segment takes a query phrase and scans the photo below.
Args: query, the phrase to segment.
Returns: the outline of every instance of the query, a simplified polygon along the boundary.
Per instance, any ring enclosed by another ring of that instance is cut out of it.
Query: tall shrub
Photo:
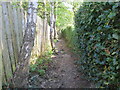
[[[74,52],[79,50],[76,49],[78,49],[77,36],[77,34],[73,26],[67,26],[66,28],[61,31],[62,33],[63,38],[64,37],[67,42],[67,45],[70,49],[71,47],[73,52],[74,50]]]
[[[120,87],[120,45],[119,47],[120,39],[120,2],[103,2],[105,3],[99,2],[84,2],[82,6],[81,5],[76,15],[75,16],[75,29],[77,33],[78,37],[79,49],[80,47],[81,53],[81,60],[80,58],[81,70],[82,68],[84,72],[89,78],[89,79],[96,82],[98,86],[109,87]]]

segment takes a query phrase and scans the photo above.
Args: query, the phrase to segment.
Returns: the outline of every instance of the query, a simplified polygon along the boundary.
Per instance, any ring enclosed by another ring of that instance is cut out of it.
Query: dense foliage
[[[75,30],[76,30],[78,35],[78,39],[79,47],[81,51],[81,57],[79,62],[81,67],[86,75],[90,78],[89,79],[96,82],[98,86],[107,87],[120,87],[120,49],[119,45],[120,41],[119,35],[120,37],[120,2],[115,3],[113,2],[103,2],[105,3],[97,2],[84,2],[83,5],[81,5],[75,17]]]
[[[58,30],[60,30],[64,29],[69,25],[73,23],[73,18],[74,14],[70,6],[71,4],[63,2],[59,2],[58,7],[57,5],[57,10],[56,14],[57,14],[56,26]]]
[[[67,26],[66,28],[62,30],[62,36],[67,42],[68,47],[73,48],[71,49],[76,50],[78,48],[77,37],[76,31],[74,30],[74,26]]]

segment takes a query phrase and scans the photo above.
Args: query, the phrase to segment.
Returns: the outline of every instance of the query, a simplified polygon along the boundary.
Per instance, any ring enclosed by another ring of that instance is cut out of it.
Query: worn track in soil
[[[50,67],[47,71],[45,76],[43,77],[38,76],[40,75],[35,75],[32,77],[33,81],[32,81],[30,86],[32,87],[43,88],[92,88],[95,86],[92,83],[82,78],[84,76],[79,72],[78,71],[75,64],[74,63],[76,59],[77,61],[77,57],[74,54],[70,52],[70,50],[66,45],[64,40],[62,39],[60,39],[56,44],[56,46],[55,44],[57,51],[58,49],[58,53],[57,55],[53,55],[52,58],[53,62],[52,62]],[[34,76],[34,80],[33,78]]]

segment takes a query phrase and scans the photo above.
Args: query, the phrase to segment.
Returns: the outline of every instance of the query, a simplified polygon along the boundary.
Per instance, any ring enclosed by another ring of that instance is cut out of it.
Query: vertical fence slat
[[[11,70],[13,74],[13,65],[12,60],[14,60],[13,54],[13,50],[12,39],[11,35],[12,37],[11,32],[12,27],[11,29],[11,24],[9,24],[13,22],[9,20],[11,20],[9,16],[9,11],[8,7],[9,3],[7,3],[3,9],[4,11],[3,10],[4,14],[4,19],[5,23],[6,27],[5,25],[6,29],[5,28],[6,32],[4,33],[6,33],[6,37],[8,49],[9,56],[11,69]]]
[[[39,52],[41,56],[42,49],[41,51],[42,46],[41,48],[42,44],[42,28],[41,24],[41,20],[38,16],[38,22],[39,34],[38,38],[39,40],[39,48],[40,52]]]
[[[2,3],[3,19],[3,25],[4,23],[2,34],[2,38],[3,48],[3,52],[2,50],[3,54],[3,63],[5,67],[5,71],[6,73],[7,79],[11,77],[12,75],[11,65],[10,60],[8,46],[8,42],[7,38],[8,40],[7,36],[6,31],[9,27],[9,23],[7,18],[7,14],[6,11],[7,13],[6,8],[6,4],[4,3]]]
[[[2,19],[3,21],[2,11],[2,7],[0,7],[0,11],[1,9],[0,14],[0,51],[1,49],[0,54],[0,71],[1,69],[0,74],[0,82],[2,86],[2,82],[5,83],[6,83],[6,80],[4,67],[3,64],[4,66],[3,61],[3,56],[2,58],[3,54],[3,44],[2,39],[3,41],[2,36],[3,32],[2,34],[3,30],[3,26],[4,28],[3,24]]]
[[[41,56],[43,52],[43,48],[42,50],[43,46],[43,36],[42,38],[43,34],[43,21],[40,23],[41,27]]]
[[[17,12],[18,20],[17,18],[18,22],[18,32],[17,32],[19,35],[19,42],[21,48],[22,42],[22,37],[23,39],[22,30],[22,16],[20,8],[17,8]]]
[[[17,43],[18,52],[17,53],[20,51],[20,46],[19,33],[18,24],[19,26],[18,22],[18,18],[17,14],[18,16],[17,11],[17,9],[14,5],[13,8],[13,13],[14,19],[13,20],[14,24],[15,32]],[[17,54],[17,56],[18,56],[18,55]]]
[[[40,25],[40,19],[36,20],[38,21],[37,24],[38,31],[37,34],[37,39],[38,43],[37,41],[38,49],[38,55],[40,55],[41,49],[41,42],[40,35],[41,37],[40,32],[41,34],[40,30],[41,32]],[[39,17],[38,16],[38,18],[39,18]]]
[[[5,67],[3,55],[3,51],[2,53],[2,83],[5,84],[7,83],[7,77]]]
[[[2,9],[0,4],[0,90],[2,89]]]
[[[10,4],[6,5],[8,6],[8,14],[9,22],[9,26],[10,28],[8,33],[10,34],[7,34],[11,36],[7,38],[11,39],[10,40],[9,46],[10,45],[11,45],[10,49],[11,47],[10,54],[11,60],[13,72],[15,71],[15,63],[16,65],[15,58],[16,60],[15,56],[16,52],[15,51],[15,44],[16,46],[15,40],[16,42],[15,37],[13,23],[13,17],[11,13],[12,12],[12,8]]]
[[[21,9],[21,14],[22,18],[21,16],[22,26],[22,37],[23,35],[22,39],[23,41],[24,33],[26,28],[25,27],[25,14],[23,9]]]

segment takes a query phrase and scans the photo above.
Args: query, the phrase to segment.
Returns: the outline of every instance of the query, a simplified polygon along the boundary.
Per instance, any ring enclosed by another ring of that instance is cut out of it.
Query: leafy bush
[[[41,76],[45,75],[45,70],[43,69],[42,69],[38,70],[38,71]]]
[[[88,76],[90,80],[94,81],[97,83],[98,87],[102,86],[103,87],[120,87],[120,48],[118,44],[120,43],[120,37],[119,39],[120,33],[120,2],[84,2],[82,6],[81,5],[76,15],[75,16],[75,29],[78,35],[78,39],[79,47],[81,51],[81,57],[79,62],[81,66],[81,70],[82,68],[86,76]]]
[[[73,26],[68,26],[63,30],[62,31],[62,35],[65,39],[66,41],[67,39],[68,46],[74,49],[76,49],[78,45],[77,44],[77,36],[76,38],[77,34],[76,36],[76,31],[75,31]]]

